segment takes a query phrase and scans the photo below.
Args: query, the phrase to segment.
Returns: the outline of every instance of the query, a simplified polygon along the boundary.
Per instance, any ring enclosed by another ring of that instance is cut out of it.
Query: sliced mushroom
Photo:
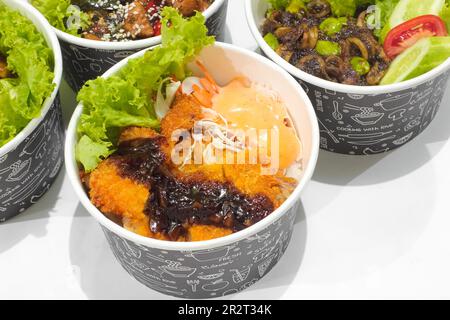
[[[366,26],[366,21],[367,11],[362,11],[359,15],[357,21],[357,26],[362,28]]]
[[[331,80],[328,75],[326,71],[326,66],[325,62],[321,56],[312,54],[304,57],[299,60],[296,66],[302,70],[310,74],[327,79],[327,80]]]
[[[282,39],[288,35],[290,33],[295,32],[295,29],[290,27],[280,27],[276,29],[274,33],[277,38]]]
[[[323,18],[330,14],[331,13],[331,9],[330,5],[327,1],[323,0],[313,0],[307,4],[307,8],[309,13],[310,14],[314,17],[319,18]]]
[[[343,61],[340,57],[336,56],[328,56],[325,60],[325,66],[326,64],[325,70],[329,77],[333,79],[338,80],[341,78],[343,71],[344,62]]]
[[[289,62],[291,62],[290,61],[292,57],[294,52],[293,51],[288,49],[286,46],[282,45],[276,50],[276,51],[279,56],[280,56],[285,60]]]
[[[359,51],[362,57],[367,60],[369,59],[369,53],[367,48],[363,41],[360,39],[355,37],[351,37],[342,42],[341,45],[342,51],[342,55],[348,58],[352,56],[351,50],[353,46],[357,48]]]
[[[373,66],[369,72],[366,77],[366,80],[369,85],[378,85],[386,73],[387,70],[384,68],[382,66],[379,62],[376,62]]]
[[[300,46],[301,49],[314,49],[316,46],[319,36],[319,30],[317,26],[314,26],[308,29],[307,26],[305,29],[308,30],[304,32],[303,35]]]

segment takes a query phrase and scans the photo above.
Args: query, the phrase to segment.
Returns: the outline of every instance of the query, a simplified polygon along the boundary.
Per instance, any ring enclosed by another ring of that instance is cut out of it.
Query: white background
[[[450,298],[450,143],[450,95],[448,90],[441,109],[432,125],[418,138],[399,150],[385,155],[365,157],[348,157],[321,151],[316,173],[303,195],[303,211],[299,212],[294,235],[288,250],[278,265],[261,281],[246,291],[228,298],[244,299],[377,298]],[[66,176],[63,171],[49,193],[36,205],[20,216],[0,225],[0,299],[16,298],[59,299],[168,299],[163,295],[153,292],[132,279],[115,260],[99,227],[77,200]],[[227,41],[255,51],[258,47],[247,28],[242,0],[230,0],[227,34]],[[62,89],[66,124],[74,107],[74,96],[65,83]]]

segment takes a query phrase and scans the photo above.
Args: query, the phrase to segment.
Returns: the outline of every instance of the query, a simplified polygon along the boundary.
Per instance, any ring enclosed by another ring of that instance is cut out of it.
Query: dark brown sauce
[[[273,212],[274,206],[270,199],[263,195],[249,196],[242,193],[234,187],[232,183],[225,183],[196,178],[186,179],[181,180],[174,176],[165,162],[165,155],[161,150],[161,145],[166,142],[164,136],[150,139],[139,139],[127,141],[120,144],[116,153],[111,157],[118,167],[122,175],[144,184],[148,187],[151,195],[148,200],[145,212],[150,218],[150,228],[152,232],[158,232],[168,235],[171,240],[176,240],[181,236],[186,235],[187,228],[192,225],[211,225],[229,229],[235,232],[246,228],[263,219]]]

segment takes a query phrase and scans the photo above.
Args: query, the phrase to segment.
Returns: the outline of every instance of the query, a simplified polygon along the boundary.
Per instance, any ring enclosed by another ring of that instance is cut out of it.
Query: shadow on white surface
[[[63,80],[60,87],[61,103],[63,118],[63,120],[66,130],[67,128],[73,113],[77,105],[76,94],[69,86],[65,80]]]
[[[87,298],[92,299],[175,299],[171,297],[160,294],[142,285],[132,278],[119,264],[112,253],[101,229],[97,222],[91,217],[81,204],[79,204],[73,218],[70,235],[70,258],[74,275]],[[299,271],[305,249],[307,236],[306,227],[306,217],[302,206],[300,206],[292,240],[284,256],[269,274],[253,286],[241,293],[225,297],[229,299],[240,298],[265,299],[270,298],[274,299],[280,298],[288,287],[293,281]]]
[[[74,275],[77,279],[80,287],[88,299],[167,299],[168,297],[151,290],[142,285],[132,278],[120,265],[116,260],[99,225],[90,215],[80,203],[76,209],[72,223],[69,242],[70,258]]]
[[[448,90],[442,102],[441,107],[435,118],[428,128],[419,136],[404,146],[389,153],[385,154],[366,156],[349,156],[337,154],[325,151],[321,151],[315,173],[313,177],[315,181],[328,184],[346,186],[344,185],[362,186],[376,184],[396,179],[404,176],[414,171],[428,163],[433,157],[437,155],[447,142],[450,136],[450,127],[447,120],[450,119],[450,108],[447,107],[450,103],[450,91]],[[373,170],[375,174],[363,174],[370,169],[378,166],[377,170]],[[437,148],[429,149],[431,144],[437,144]]]
[[[43,197],[35,204],[22,213],[15,217],[0,224],[0,254],[7,251],[13,247],[28,236],[32,236],[40,238],[47,236],[47,225],[49,222],[49,217],[52,212],[56,212],[56,208],[55,206],[60,196],[60,192],[64,179],[65,168],[62,168],[57,178],[51,187]]]
[[[262,279],[254,285],[246,290],[230,297],[224,297],[224,299],[282,299],[286,291],[295,281],[296,277],[301,276],[301,265],[305,253],[307,238],[307,221],[303,205],[300,205],[296,218],[294,230],[290,244],[284,255],[277,265]]]

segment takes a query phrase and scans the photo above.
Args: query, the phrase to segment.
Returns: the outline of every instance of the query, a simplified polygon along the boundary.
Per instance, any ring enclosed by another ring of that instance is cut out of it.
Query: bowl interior
[[[310,179],[315,167],[319,150],[319,132],[316,117],[311,103],[306,94],[297,82],[286,72],[272,62],[255,53],[226,44],[216,43],[216,45],[203,50],[198,57],[208,69],[219,84],[224,84],[239,76],[245,76],[254,82],[265,85],[278,93],[285,103],[291,116],[294,125],[302,142],[303,149],[302,153],[303,169],[299,184],[291,196],[284,204],[268,217],[253,226],[232,235],[223,238],[207,241],[187,243],[176,243],[145,238],[137,235],[126,230],[109,220],[91,203],[82,186],[79,178],[78,169],[74,153],[76,141],[76,129],[82,110],[81,103],[77,108],[73,116],[67,133],[66,148],[66,163],[68,174],[82,203],[101,224],[112,231],[129,240],[150,247],[166,250],[199,250],[223,246],[246,238],[257,233],[281,217],[287,210],[293,206],[300,196],[301,191]],[[107,72],[103,77],[108,77],[124,66],[128,62],[127,58]],[[192,64],[190,66],[195,75],[198,71],[196,65]],[[128,58],[132,59],[142,55],[144,50]]]
[[[28,125],[12,140],[0,148],[0,156],[12,150],[22,141],[32,133],[45,116],[52,105],[55,98],[58,92],[62,76],[62,58],[59,43],[51,27],[42,15],[33,7],[25,1],[9,0],[0,0],[5,3],[8,7],[18,10],[21,14],[27,18],[35,25],[37,29],[44,37],[48,46],[52,49],[54,58],[54,76],[53,83],[56,85],[50,97],[47,98],[43,104],[41,112],[41,116],[30,121]]]

